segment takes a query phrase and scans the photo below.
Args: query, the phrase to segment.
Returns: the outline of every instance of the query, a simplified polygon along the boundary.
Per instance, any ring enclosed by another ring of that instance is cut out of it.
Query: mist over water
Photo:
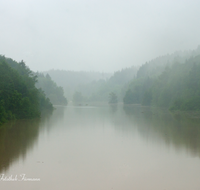
[[[6,176],[15,175],[19,175],[23,172],[27,177],[34,178],[40,178],[40,182],[0,182],[1,189],[28,189],[32,188],[43,189],[78,189],[162,189],[195,189],[199,189],[200,163],[200,132],[199,128],[200,120],[183,117],[180,115],[172,115],[167,111],[159,109],[137,106],[126,106],[124,107],[119,105],[115,107],[111,106],[69,106],[67,107],[57,106],[52,115],[35,122],[31,121],[23,124],[24,127],[18,128],[19,132],[15,133],[11,144],[7,143],[6,149],[13,153],[5,156],[3,146],[6,142],[1,139],[1,158],[0,169]],[[12,128],[2,132],[0,136],[13,136]],[[23,143],[17,143],[22,136],[19,134],[23,134]]]
[[[29,189],[56,190],[148,190],[195,190],[200,189],[200,41],[199,11],[200,1],[145,0],[141,1],[67,0],[43,1],[35,0],[0,0],[0,16],[1,20],[0,51],[0,189],[8,189],[25,190]]]

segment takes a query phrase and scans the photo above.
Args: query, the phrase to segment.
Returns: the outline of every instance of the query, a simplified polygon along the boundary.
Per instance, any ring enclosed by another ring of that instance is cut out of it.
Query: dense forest
[[[115,104],[119,102],[126,104],[139,104],[147,106],[154,106],[166,108],[171,110],[196,111],[200,111],[200,46],[197,49],[192,51],[176,52],[170,55],[161,56],[150,61],[139,67],[126,68],[116,72],[112,75],[108,73],[67,71],[53,70],[43,73],[35,73],[30,70],[23,61],[17,62],[4,56],[0,56],[0,124],[12,119],[31,118],[40,116],[41,111],[45,109],[53,109],[52,103],[56,105],[67,105],[67,100],[65,96],[72,102],[80,104],[85,103],[86,105],[91,102],[106,102],[111,104]]]
[[[37,81],[37,77],[26,65],[23,61],[18,63],[12,59],[4,57],[5,56],[0,56],[0,124],[1,124],[9,120],[16,119],[20,119],[38,117],[40,116],[42,110],[47,109],[52,111],[53,107],[49,99],[47,98],[42,90],[35,87]]]
[[[135,79],[131,81],[129,85],[123,100],[125,104],[139,104],[151,106],[156,106],[170,109],[171,110],[180,110],[185,111],[200,110],[200,48],[198,46],[197,50],[179,54],[178,53],[161,57],[158,58],[150,62],[145,64],[139,68],[137,75]]]

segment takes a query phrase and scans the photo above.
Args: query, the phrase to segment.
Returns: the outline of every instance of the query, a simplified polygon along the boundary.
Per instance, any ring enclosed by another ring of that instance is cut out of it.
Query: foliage
[[[42,93],[35,88],[36,77],[31,70],[27,67],[23,61],[19,63],[16,62],[3,56],[0,56],[0,123],[4,123],[8,120],[15,119],[29,118],[36,117],[40,116],[40,112],[43,108],[47,107],[51,109],[53,108],[51,104],[45,97]],[[45,99],[43,105],[40,104],[40,100],[41,98]]]
[[[37,79],[36,87],[39,89],[43,90],[45,95],[49,98],[50,102],[55,105],[67,105],[67,100],[64,96],[64,92],[62,87],[58,87],[56,83],[52,80],[49,74],[46,74],[46,77],[45,75],[41,73],[37,73],[38,78]]]
[[[127,90],[123,99],[124,104],[140,104],[144,102],[151,101],[148,98],[148,96],[151,94],[146,92],[149,90],[152,85],[154,81],[154,79],[149,77],[145,77],[145,78],[134,79],[129,85],[129,89]],[[143,101],[144,97],[146,99]]]
[[[169,108],[172,110],[178,110],[189,111],[196,110],[194,111],[200,110],[200,55],[188,58],[184,62],[182,61],[181,63],[176,61],[166,66],[164,70],[159,74],[155,75],[155,73],[149,76],[149,71],[147,76],[142,76],[141,73],[142,73],[140,68],[138,72],[140,72],[139,76],[130,83],[123,100],[125,104],[139,104],[155,106]],[[151,65],[142,66],[142,70],[151,70]],[[182,56],[180,59],[183,60]]]
[[[137,78],[152,77],[158,77],[164,71],[166,67],[170,67],[175,63],[180,63],[182,64],[191,57],[195,57],[199,55],[200,53],[200,46],[197,46],[199,47],[195,50],[183,51],[177,51],[170,55],[169,54],[162,56],[160,56],[146,63],[140,67],[137,73]]]

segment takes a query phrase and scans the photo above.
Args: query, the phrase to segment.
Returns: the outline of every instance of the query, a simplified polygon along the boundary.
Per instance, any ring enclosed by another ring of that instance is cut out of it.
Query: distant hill
[[[140,67],[137,73],[137,78],[149,77],[156,76],[160,75],[165,69],[166,67],[170,67],[173,63],[177,62],[178,63],[183,63],[188,59],[191,57],[194,57],[200,54],[200,46],[198,46],[198,48],[194,50],[182,51],[176,51],[175,53],[166,55],[160,56],[148,62],[147,62]]]
[[[110,73],[93,72],[79,71],[75,71],[57,70],[50,70],[42,73],[44,73],[44,74],[48,73],[55,82],[59,85],[64,87],[65,86],[76,86],[80,84],[87,84],[95,80],[99,80],[102,79],[106,80],[111,77],[112,74]]]
[[[66,97],[70,100],[74,99],[73,98],[73,95],[77,92],[81,93],[82,98],[81,99],[85,101],[108,101],[109,94],[112,92],[115,92],[121,101],[123,96],[121,94],[123,86],[136,76],[137,71],[138,67],[129,67],[131,68],[126,68],[116,72],[113,75],[109,73],[91,72],[86,72],[82,71],[78,72],[74,71],[52,70],[43,73],[48,73],[51,77],[58,85],[62,86],[65,92]]]
[[[104,81],[103,80],[95,81],[88,85],[83,86],[82,88],[83,90],[82,91],[88,92],[89,90],[91,91],[89,95],[88,96],[90,101],[102,101],[107,102],[109,98],[109,94],[111,93],[115,93],[117,97],[118,101],[122,101],[124,94],[124,89],[123,91],[124,86],[128,85],[128,84],[131,80],[135,78],[137,73],[138,67],[137,67],[131,66],[133,67],[123,69],[114,73],[108,80]],[[92,91],[89,89],[93,89]]]
[[[42,73],[47,74],[49,74],[53,81],[55,81],[57,85],[63,87],[63,88],[65,95],[69,100],[72,99],[73,95],[75,91],[79,91],[79,86],[88,84],[94,81],[102,80],[106,80],[111,77],[112,74],[110,73],[91,72],[81,71],[75,71],[57,70],[50,70]]]
[[[173,54],[159,57],[145,64],[140,67],[137,73],[137,77],[131,81],[127,88],[126,93],[123,100],[125,104],[141,104],[146,105],[157,106],[166,108],[170,108],[171,110],[196,111],[200,111],[200,49],[200,45],[197,49],[192,51],[176,52]]]

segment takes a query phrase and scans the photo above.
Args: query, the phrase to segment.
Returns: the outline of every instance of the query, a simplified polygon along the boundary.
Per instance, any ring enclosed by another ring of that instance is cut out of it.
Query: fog
[[[0,189],[15,189],[19,190],[32,189],[65,189],[84,190],[93,189],[97,190],[146,189],[179,189],[183,190],[194,189],[199,189],[200,163],[200,40],[199,10],[200,1],[178,0],[144,0],[140,1],[132,0],[47,0],[0,0],[0,142]],[[36,179],[40,183],[28,183]],[[23,183],[14,183],[19,180]]]
[[[158,0],[149,1],[145,0],[141,1],[132,0],[120,1],[103,0],[99,1],[95,0],[58,0],[54,1],[40,0],[0,0],[0,9],[1,31],[0,40],[1,44],[0,49],[0,54],[7,57],[11,57],[17,61],[24,60],[31,70],[36,71],[43,71],[51,69],[59,69],[81,71],[79,70],[90,71],[111,72],[134,65],[141,65],[150,60],[158,56],[172,53],[177,50],[195,49],[200,43],[200,32],[199,21],[200,15],[199,11],[200,1],[178,0],[174,1],[170,0],[156,1]]]

